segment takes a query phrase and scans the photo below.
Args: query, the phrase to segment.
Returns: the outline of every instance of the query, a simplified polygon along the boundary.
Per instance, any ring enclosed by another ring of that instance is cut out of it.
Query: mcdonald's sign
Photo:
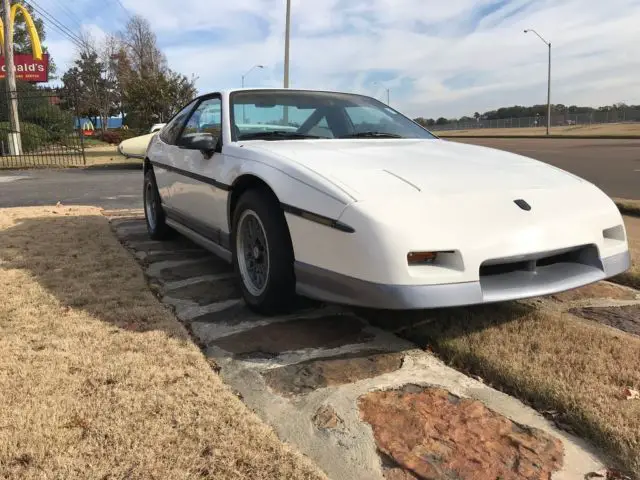
[[[14,54],[14,63],[16,74],[16,78],[24,81],[36,83],[48,81],[48,75],[49,59],[48,54],[43,53],[38,33],[32,18],[27,9],[21,4],[16,3],[12,5],[10,12],[10,19],[9,34],[13,35],[16,14],[20,12],[24,18],[32,47],[32,55],[24,54]],[[0,56],[0,79],[6,78],[6,66],[4,56]],[[0,18],[0,46],[4,53],[4,24]]]

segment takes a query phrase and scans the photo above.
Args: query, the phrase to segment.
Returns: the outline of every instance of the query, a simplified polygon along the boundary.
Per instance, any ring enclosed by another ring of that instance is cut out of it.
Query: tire
[[[145,218],[148,232],[151,239],[156,240],[162,240],[170,238],[173,232],[171,228],[166,223],[166,218],[165,213],[162,207],[161,201],[154,174],[153,169],[149,168],[145,174],[144,178],[143,197],[143,202],[145,214]]]
[[[264,315],[273,315],[292,311],[296,297],[295,289],[294,258],[292,243],[284,215],[277,200],[271,192],[265,189],[248,190],[241,196],[233,213],[231,242],[234,268],[246,303],[251,310]]]

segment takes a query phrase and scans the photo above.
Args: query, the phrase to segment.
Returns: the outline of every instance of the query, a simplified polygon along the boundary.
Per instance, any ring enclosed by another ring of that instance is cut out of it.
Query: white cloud
[[[293,87],[332,88],[382,96],[385,88],[371,84],[375,78],[391,89],[392,105],[413,116],[457,116],[512,104],[546,103],[547,49],[533,33],[525,35],[523,29],[534,28],[552,43],[552,101],[567,104],[608,104],[620,101],[640,103],[636,80],[640,75],[640,61],[635,52],[639,37],[640,0],[449,0],[292,0],[291,82]],[[177,9],[175,0],[121,0],[128,10],[147,16],[155,30],[173,68],[189,75],[196,74],[200,91],[239,86],[242,74],[255,64],[262,63],[268,68],[254,71],[247,79],[247,85],[281,86],[282,73],[285,0],[236,0],[232,2],[205,0],[181,0]],[[122,27],[121,23],[98,22],[94,16],[86,16],[84,22],[102,30]],[[65,44],[49,41],[50,49],[57,61],[65,55]]]

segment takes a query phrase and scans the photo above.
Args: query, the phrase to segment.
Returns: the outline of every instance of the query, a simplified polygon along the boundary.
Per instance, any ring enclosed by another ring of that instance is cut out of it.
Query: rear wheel
[[[161,201],[154,174],[153,169],[149,168],[145,174],[144,178],[143,199],[146,223],[149,236],[154,240],[161,240],[169,238],[172,234],[172,230],[166,223],[166,219],[164,211],[162,207]]]
[[[260,313],[268,315],[286,312],[292,308],[295,298],[294,256],[290,236],[283,213],[273,195],[268,190],[250,190],[241,196],[233,214],[232,245],[234,267],[238,276],[244,299],[250,308]]]

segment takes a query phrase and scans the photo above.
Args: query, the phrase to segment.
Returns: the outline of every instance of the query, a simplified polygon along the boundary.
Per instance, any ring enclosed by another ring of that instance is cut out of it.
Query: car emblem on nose
[[[522,209],[526,211],[530,211],[531,209],[531,207],[525,200],[521,199],[517,199],[513,202],[517,205]]]

